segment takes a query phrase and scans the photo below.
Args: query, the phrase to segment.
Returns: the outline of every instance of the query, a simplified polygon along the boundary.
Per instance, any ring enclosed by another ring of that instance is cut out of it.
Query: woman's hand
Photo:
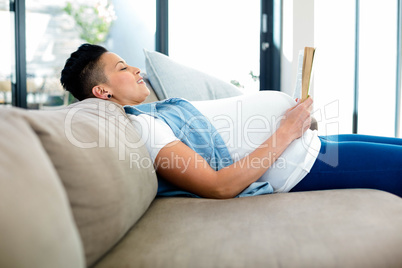
[[[302,136],[305,131],[310,128],[311,124],[311,113],[313,101],[311,97],[308,97],[305,101],[297,103],[295,106],[287,110],[280,124],[280,129],[284,132],[281,134],[287,135],[291,142],[292,141]]]

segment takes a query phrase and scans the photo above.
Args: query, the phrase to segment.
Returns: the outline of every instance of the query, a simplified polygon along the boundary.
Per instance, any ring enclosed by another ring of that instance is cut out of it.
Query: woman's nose
[[[141,71],[142,70],[136,67],[132,67],[133,71],[133,73],[137,75],[138,73],[139,75]]]

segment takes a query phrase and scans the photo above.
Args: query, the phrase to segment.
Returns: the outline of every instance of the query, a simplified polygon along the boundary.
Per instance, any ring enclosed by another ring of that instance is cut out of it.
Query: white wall
[[[282,16],[283,30],[282,42],[283,41],[282,51],[281,84],[281,90],[289,95],[294,91],[297,68],[297,59],[299,51],[306,46],[314,47],[314,0],[283,0],[283,12]]]

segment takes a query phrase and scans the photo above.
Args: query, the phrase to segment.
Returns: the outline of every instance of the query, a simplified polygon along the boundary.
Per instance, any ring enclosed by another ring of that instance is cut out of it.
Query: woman
[[[389,191],[402,197],[402,140],[398,139],[354,135],[318,137],[310,129],[310,116],[313,100],[309,98],[303,102],[290,107],[291,102],[281,99],[282,103],[279,108],[283,115],[279,122],[259,145],[246,153],[239,159],[234,159],[233,153],[225,146],[219,131],[204,115],[191,104],[184,100],[176,99],[161,102],[154,105],[140,105],[150,93],[140,74],[140,70],[129,65],[117,55],[99,46],[84,44],[68,58],[60,80],[64,88],[69,91],[79,100],[93,97],[115,102],[123,106],[136,127],[144,138],[151,134],[157,138],[158,142],[147,143],[147,147],[153,160],[160,182],[158,193],[169,195],[188,193],[196,196],[212,198],[227,198],[276,192],[297,191],[342,188],[373,188]],[[275,173],[274,165],[281,157],[285,157],[285,169],[288,175],[281,177],[282,169]],[[195,121],[193,127],[205,126],[204,130],[196,133],[191,137],[194,131],[190,130],[183,134],[183,129],[187,127],[189,121]],[[205,114],[208,110],[201,104],[194,103]],[[197,146],[200,140],[204,141],[209,146]],[[302,150],[307,141],[307,150]],[[293,159],[298,163],[292,167]],[[276,175],[270,177],[271,170]]]

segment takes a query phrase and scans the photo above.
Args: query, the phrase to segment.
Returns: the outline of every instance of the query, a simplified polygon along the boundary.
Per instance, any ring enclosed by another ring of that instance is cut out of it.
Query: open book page
[[[301,50],[299,51],[298,60],[297,70],[295,88],[293,94],[293,99],[297,99],[295,98],[301,99],[302,93],[302,78],[303,64],[303,60],[304,50]]]
[[[313,69],[313,64],[315,49],[310,47],[305,47],[304,50],[299,50],[298,60],[296,80],[293,96],[294,99],[298,98],[302,100],[306,99],[309,93],[310,85],[312,77]]]

